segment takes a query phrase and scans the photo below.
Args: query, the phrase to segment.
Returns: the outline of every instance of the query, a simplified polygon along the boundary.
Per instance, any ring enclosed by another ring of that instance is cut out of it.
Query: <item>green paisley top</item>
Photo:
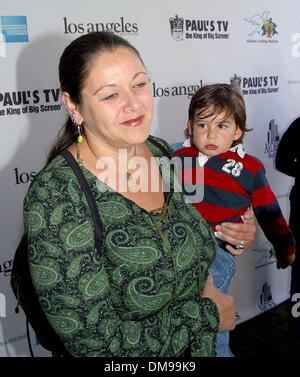
[[[190,354],[194,356],[214,356],[216,335],[219,324],[219,315],[215,303],[207,298],[200,298],[215,251],[215,243],[209,227],[191,205],[185,203],[181,192],[174,192],[168,206],[168,217],[156,211],[148,212],[120,194],[112,190],[99,190],[99,180],[82,166],[83,172],[95,196],[103,228],[103,249],[101,255],[96,250],[93,233],[93,223],[87,201],[72,170],[62,156],[58,156],[36,176],[24,200],[24,219],[29,241],[31,275],[43,309],[49,321],[71,354],[75,356],[180,356]],[[146,143],[157,158],[162,153],[151,141],[150,136]],[[166,179],[166,172],[161,168],[162,178]],[[156,139],[168,147],[162,140]]]

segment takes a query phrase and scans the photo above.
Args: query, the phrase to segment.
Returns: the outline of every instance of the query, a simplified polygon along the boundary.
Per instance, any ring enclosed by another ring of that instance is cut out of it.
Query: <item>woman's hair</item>
[[[252,131],[246,127],[246,109],[244,100],[239,90],[234,85],[223,84],[217,83],[219,84],[206,85],[199,89],[193,96],[190,103],[188,113],[190,126],[187,127],[185,131],[185,136],[190,138],[192,144],[193,133],[191,126],[195,120],[195,116],[198,119],[209,117],[213,115],[217,116],[224,112],[225,114],[224,120],[229,116],[233,116],[238,128],[242,131],[242,136],[237,140],[233,142],[232,146],[239,144],[243,139],[245,132]]]
[[[82,91],[85,81],[89,74],[91,63],[94,57],[106,52],[112,52],[119,48],[126,48],[134,52],[144,65],[143,61],[137,49],[133,46],[125,39],[111,32],[95,32],[83,35],[71,42],[64,50],[59,63],[59,76],[61,91],[68,93],[72,101],[76,104],[80,104]],[[50,161],[63,150],[69,146],[75,141],[77,131],[70,117],[69,116],[60,131],[56,141],[49,153],[47,163]]]

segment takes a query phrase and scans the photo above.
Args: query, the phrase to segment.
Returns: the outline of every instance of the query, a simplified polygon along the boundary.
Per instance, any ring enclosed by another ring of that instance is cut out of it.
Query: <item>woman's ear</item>
[[[83,122],[83,118],[79,110],[78,111],[78,106],[73,102],[70,96],[67,92],[62,92],[61,97],[62,102],[66,108],[72,120],[76,122],[76,124],[81,125]]]

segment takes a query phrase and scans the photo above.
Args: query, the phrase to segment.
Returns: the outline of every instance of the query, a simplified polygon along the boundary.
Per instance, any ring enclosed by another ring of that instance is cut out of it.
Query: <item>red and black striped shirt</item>
[[[267,238],[273,246],[276,253],[284,253],[291,254],[295,253],[295,242],[291,231],[282,213],[277,200],[271,189],[266,177],[264,165],[256,158],[250,155],[246,154],[242,157],[237,153],[230,150],[217,156],[209,158],[203,167],[200,167],[198,160],[199,151],[194,147],[188,147],[177,150],[175,154],[181,158],[181,162],[182,170],[179,176],[183,188],[188,185],[202,186],[197,192],[203,191],[203,197],[201,201],[192,201],[195,207],[214,230],[215,226],[224,222],[240,222],[243,214],[249,206],[252,206],[258,222]],[[200,175],[197,169],[202,170]],[[196,176],[198,179],[196,183]]]

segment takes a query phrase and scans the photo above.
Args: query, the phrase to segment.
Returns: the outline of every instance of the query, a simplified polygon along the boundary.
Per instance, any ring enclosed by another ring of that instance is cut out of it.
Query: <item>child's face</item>
[[[206,116],[206,114],[212,114],[210,107],[205,113],[201,115],[201,118],[197,117],[197,110],[196,113],[195,120],[188,125],[193,128],[193,143],[199,151],[209,157],[216,156],[227,151],[231,146],[234,141],[239,139],[242,135],[241,129],[237,127],[236,123],[232,115],[225,118],[226,114],[224,111],[216,116],[214,115]]]

